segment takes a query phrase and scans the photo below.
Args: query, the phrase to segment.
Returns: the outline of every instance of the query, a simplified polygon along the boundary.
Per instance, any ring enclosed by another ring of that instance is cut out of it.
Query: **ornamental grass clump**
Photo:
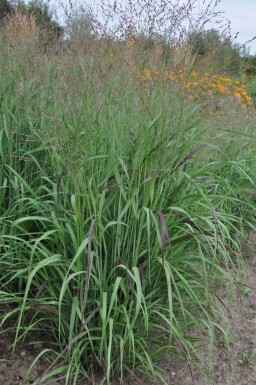
[[[6,329],[11,320],[14,324],[15,335],[13,349],[27,337],[33,340],[33,333],[39,331],[48,342],[31,367],[44,357],[48,365],[35,385],[63,380],[73,384],[97,377],[108,383],[115,379],[122,384],[128,376],[157,378],[162,384],[167,382],[160,362],[168,353],[175,359],[186,359],[191,364],[202,366],[198,349],[203,344],[213,343],[213,332],[224,307],[218,296],[218,289],[227,281],[235,282],[230,272],[241,265],[241,244],[245,224],[249,225],[253,218],[253,197],[246,192],[255,190],[255,136],[250,130],[241,132],[215,128],[201,114],[201,99],[184,98],[171,87],[154,87],[149,94],[138,86],[137,66],[120,60],[110,63],[106,57],[106,46],[91,38],[87,48],[79,51],[61,47],[46,52],[39,47],[24,45],[23,55],[19,55],[20,50],[1,42],[0,59],[0,184],[0,276],[1,328]],[[120,43],[117,54],[119,59],[124,48]],[[199,332],[202,337],[200,341],[194,335]],[[245,125],[245,116],[238,116]]]

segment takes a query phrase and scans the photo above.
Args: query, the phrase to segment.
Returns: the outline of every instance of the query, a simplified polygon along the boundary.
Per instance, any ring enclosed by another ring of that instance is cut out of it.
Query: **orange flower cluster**
[[[241,104],[243,108],[252,107],[252,98],[247,93],[245,89],[245,85],[240,82],[240,81],[232,79],[228,77],[223,77],[216,75],[212,75],[207,72],[200,74],[194,71],[189,74],[185,74],[182,70],[175,73],[164,71],[162,72],[146,68],[141,71],[140,78],[143,82],[144,89],[148,91],[151,83],[155,81],[181,81],[182,87],[183,90],[187,91],[186,93],[191,100],[198,99],[198,98],[208,96],[210,99],[220,95],[230,95],[235,97]]]

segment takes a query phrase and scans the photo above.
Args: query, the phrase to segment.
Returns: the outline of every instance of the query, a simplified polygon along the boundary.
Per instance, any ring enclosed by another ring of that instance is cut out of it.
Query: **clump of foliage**
[[[1,0],[0,5],[0,23],[8,16],[12,15],[14,11],[14,7],[11,5],[10,1],[6,0]]]
[[[17,29],[16,35],[18,34],[18,30],[21,29],[20,33],[22,34],[24,28],[31,29],[31,34],[35,33],[35,29],[37,29],[41,46],[47,47],[59,40],[63,35],[63,27],[54,19],[54,15],[49,6],[45,1],[41,0],[34,0],[27,3],[23,1],[15,2],[11,3],[11,2],[7,0],[3,0],[0,5],[0,19],[4,23],[3,27],[9,24],[9,28],[11,24]],[[29,23],[31,25],[28,27]]]
[[[249,55],[244,58],[244,68],[243,68],[245,73],[250,77],[255,76],[256,74],[256,56]]]
[[[134,374],[158,378],[163,383],[167,382],[159,364],[166,353],[178,358],[185,357],[192,363],[199,365],[198,348],[202,343],[195,341],[193,330],[198,329],[208,344],[216,327],[216,319],[222,312],[217,293],[219,286],[232,279],[230,272],[241,264],[241,243],[245,226],[253,222],[254,208],[253,195],[247,192],[255,190],[255,138],[250,130],[251,112],[240,108],[233,119],[223,120],[218,127],[218,110],[212,120],[205,116],[201,98],[192,100],[183,97],[184,81],[177,76],[175,81],[158,81],[148,93],[138,80],[141,58],[127,49],[126,41],[99,35],[85,41],[80,50],[72,50],[72,40],[65,51],[41,50],[39,44],[27,44],[26,40],[11,46],[2,38],[0,53],[0,277],[1,326],[6,328],[11,319],[15,320],[14,349],[18,342],[35,330],[46,333],[52,344],[41,352],[41,357],[50,355],[50,364],[37,383],[51,381],[54,375],[74,384],[96,374],[109,384],[114,377],[121,383]],[[233,127],[238,120],[245,129],[241,132]]]
[[[28,2],[28,4],[22,1],[19,1],[16,10],[24,14],[29,15],[34,17],[39,28],[43,30],[45,34],[46,32],[55,36],[62,36],[63,32],[63,29],[58,22],[54,20],[53,16],[54,16],[48,5],[45,1],[41,0],[33,0]]]
[[[223,69],[228,73],[234,73],[239,74],[242,68],[243,62],[241,55],[241,49],[239,45],[235,45],[230,38],[225,35],[214,29],[205,31],[195,30],[189,33],[188,38],[188,43],[192,48],[192,52],[197,55],[199,60],[203,57],[207,57],[212,59],[214,64]]]

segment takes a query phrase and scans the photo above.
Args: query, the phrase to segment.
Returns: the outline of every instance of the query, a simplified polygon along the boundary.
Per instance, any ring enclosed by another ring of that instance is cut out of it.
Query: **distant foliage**
[[[67,17],[66,22],[66,28],[67,34],[69,38],[73,38],[74,36],[87,37],[93,35],[94,31],[94,22],[92,14],[86,9],[82,7],[73,10],[73,12]]]
[[[6,0],[0,0],[0,23],[4,21],[2,24],[4,28],[10,30],[10,25],[14,25],[17,26],[17,22],[22,24],[22,29],[21,34],[22,34],[26,23],[28,24],[27,29],[29,29],[32,21],[34,23],[36,28],[39,35],[39,42],[45,46],[50,45],[60,38],[63,34],[63,27],[54,19],[54,15],[49,6],[45,1],[41,0],[35,0],[28,2],[22,1],[18,1],[13,2]],[[6,22],[6,21],[8,16],[10,21]]]
[[[247,56],[244,60],[244,71],[247,75],[251,76],[255,76],[256,74],[256,56]]]
[[[244,109],[252,107],[252,99],[246,90],[246,86],[236,79],[232,79],[229,77],[207,73],[209,72],[199,73],[193,71],[189,74],[183,71],[176,72],[164,71],[157,71],[153,69],[145,68],[139,74],[139,78],[142,83],[144,90],[148,92],[155,84],[159,83],[182,84],[182,97],[187,98],[191,100],[204,99],[209,103],[209,99],[213,101],[212,106],[221,98],[223,101],[225,97],[231,97],[236,99]]]
[[[212,29],[207,31],[199,31],[195,30],[191,32],[188,36],[188,42],[192,48],[193,53],[200,57],[212,56],[213,60],[218,62],[219,67],[223,67],[226,71],[237,73],[241,71],[242,65],[242,58],[240,53],[240,49],[239,45],[234,45],[230,37],[221,34],[216,30]]]
[[[49,32],[55,36],[61,36],[63,32],[63,29],[58,22],[54,20],[54,16],[48,4],[41,0],[30,1],[27,5],[24,1],[19,2],[17,8],[18,11],[24,14],[30,15],[34,17],[36,21],[38,26],[43,30]]]
[[[13,14],[14,10],[14,8],[8,0],[0,0],[0,24],[6,17],[7,16]]]

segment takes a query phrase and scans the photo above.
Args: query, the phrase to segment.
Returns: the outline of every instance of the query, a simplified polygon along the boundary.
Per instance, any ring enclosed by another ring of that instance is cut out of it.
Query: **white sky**
[[[227,18],[231,21],[232,33],[234,35],[239,31],[237,42],[242,44],[256,36],[256,0],[222,0],[218,8],[219,9],[224,11]],[[256,54],[256,40],[255,40],[249,44],[251,54]]]
[[[242,44],[256,36],[256,0],[222,0],[218,6],[217,10],[225,12],[225,17],[231,21],[231,30],[233,37],[238,32],[240,32],[236,40],[237,43]],[[48,0],[49,3],[55,7],[62,2],[62,7],[65,6],[69,8],[70,0]],[[83,4],[92,4],[95,2],[92,0],[71,0],[72,3],[76,5]],[[248,45],[251,54],[256,54],[256,39]],[[58,15],[62,20],[64,14],[60,7],[58,11]],[[199,3],[203,1],[198,0]]]

